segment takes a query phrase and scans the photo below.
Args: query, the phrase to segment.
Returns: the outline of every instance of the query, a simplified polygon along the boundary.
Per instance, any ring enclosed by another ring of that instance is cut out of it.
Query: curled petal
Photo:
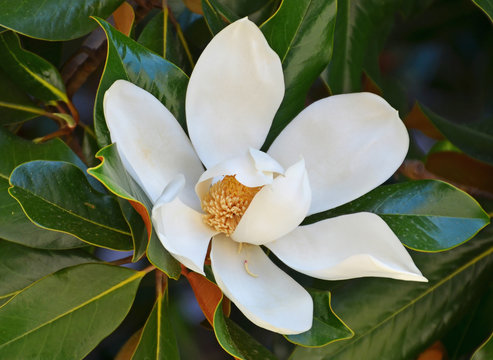
[[[305,217],[309,208],[311,199],[311,192],[307,174],[304,164],[304,160],[300,161],[287,169],[286,173],[275,178],[272,184],[266,185],[256,194],[231,237],[234,241],[261,245],[277,239],[285,235],[295,229],[302,221]]]
[[[261,186],[272,183],[274,173],[280,173],[284,172],[283,168],[273,159],[265,153],[251,148],[249,151],[239,156],[226,160],[207,170],[201,175],[196,186],[197,197],[202,198],[207,193],[210,186],[215,178],[220,178],[227,175],[235,175],[235,178],[242,184],[249,187],[254,187]]]
[[[254,23],[245,18],[233,23],[216,35],[204,50],[197,63],[191,76],[187,91],[186,102],[187,123],[191,140],[200,158],[206,167],[209,168],[229,158],[241,155],[250,147],[259,149],[265,140],[275,114],[282,100],[284,93],[284,84],[282,68],[279,57],[269,46],[262,33]]]
[[[399,117],[398,112],[379,96],[369,93],[356,93],[332,96],[315,102],[300,113],[282,132],[274,142],[268,152],[272,156],[284,166],[292,163],[302,155],[305,160],[313,196],[309,214],[333,208],[358,198],[387,180],[397,169],[403,161],[408,149],[409,139],[407,131]]]
[[[187,136],[174,117],[152,94],[127,81],[117,80],[105,93],[103,106],[106,122],[110,132],[112,142],[116,143],[118,152],[127,171],[139,184],[154,203],[157,199],[166,185],[179,173],[184,174],[188,181],[180,197],[189,205],[198,205],[194,192],[193,185],[203,171],[203,168]]]
[[[324,220],[313,224],[299,227],[284,237],[266,245],[280,259],[289,266],[298,271],[313,277],[328,280],[336,280],[370,276],[391,278],[403,280],[427,282],[399,240],[385,222],[375,214],[362,212]]]
[[[212,236],[216,234],[215,230],[204,224],[202,220],[202,214],[184,204],[178,197],[179,194],[184,185],[184,176],[178,176],[166,187],[163,193],[154,206],[152,212],[152,220],[159,238],[165,248],[179,261],[192,270],[204,275],[203,266],[209,243]]]
[[[274,264],[263,252],[259,246],[244,244],[238,252],[239,245],[223,235],[217,235],[212,239],[211,262],[216,282],[223,292],[242,312],[253,323],[268,330],[283,334],[297,334],[311,329],[313,313],[313,302],[308,292]]]

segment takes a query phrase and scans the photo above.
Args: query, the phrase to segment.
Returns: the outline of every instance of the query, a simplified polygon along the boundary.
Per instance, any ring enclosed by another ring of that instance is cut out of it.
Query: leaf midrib
[[[7,342],[0,345],[0,349],[12,343],[17,341],[30,334],[70,314],[107,295],[116,290],[135,280],[144,276],[146,272],[140,271],[127,279],[102,292],[96,296],[69,310],[38,326],[12,339]]]
[[[71,216],[78,218],[84,221],[108,230],[116,232],[124,235],[131,236],[131,233],[102,224],[100,224],[90,219],[81,216],[69,210],[64,208],[59,205],[48,200],[22,187],[17,186],[13,185],[8,189],[10,190],[16,188],[20,189],[48,204],[62,211],[63,212],[67,213]],[[9,191],[9,194],[15,198],[19,203],[26,214],[27,214],[23,205],[13,194]]]

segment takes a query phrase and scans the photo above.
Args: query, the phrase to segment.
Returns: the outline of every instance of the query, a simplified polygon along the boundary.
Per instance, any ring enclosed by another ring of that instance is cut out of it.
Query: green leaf
[[[425,106],[418,104],[422,112],[445,137],[454,145],[467,154],[472,157],[493,165],[493,119],[487,122],[465,125],[452,122],[434,113]]]
[[[64,249],[85,246],[86,244],[72,236],[43,229],[33,224],[25,215],[17,201],[8,194],[9,183],[8,179],[13,169],[20,164],[33,160],[54,160],[72,162],[84,171],[85,166],[66,144],[57,139],[41,144],[36,144],[18,137],[0,128],[0,147],[2,151],[0,158],[0,238],[32,247],[51,249]]]
[[[12,79],[28,93],[37,98],[46,102],[61,100],[65,102],[69,102],[61,76],[56,68],[51,64],[37,55],[22,48],[18,36],[13,32],[10,31],[0,34],[0,52],[2,59],[0,66]],[[2,10],[0,8],[0,15]]]
[[[185,111],[185,95],[188,82],[188,78],[184,72],[176,66],[119,32],[102,19],[96,19],[106,33],[108,40],[108,54],[104,72],[97,93],[94,113],[95,129],[100,146],[104,147],[112,142],[104,119],[103,108],[103,99],[105,91],[118,79],[128,80],[146,90],[160,100],[179,122],[182,127],[186,130]]]
[[[333,311],[331,305],[331,295],[329,291],[309,290],[309,292],[313,299],[314,305],[313,324],[311,329],[306,332],[296,335],[291,335],[285,336],[288,340],[298,345],[312,347],[319,347],[324,346],[335,341],[348,339],[354,336],[354,332],[349,328],[342,321]]]
[[[483,344],[481,346],[473,355],[470,360],[488,360],[493,358],[493,333],[492,333],[487,341]]]
[[[216,308],[214,315],[214,332],[219,343],[224,350],[232,356],[239,359],[244,360],[271,359],[277,359],[274,355],[253,338],[246,332],[230,319],[224,316],[222,303],[222,299]]]
[[[87,252],[80,250],[54,251],[50,250],[42,250],[24,247],[4,240],[0,240],[0,299],[14,295],[35,281],[45,276],[64,268],[75,265],[91,262],[100,262],[95,258]]]
[[[0,67],[0,125],[16,123],[32,119],[32,118],[37,117],[40,112],[44,112],[44,110],[35,106],[35,105],[26,93],[22,90],[19,87],[15,82],[10,79]]]
[[[152,229],[152,225],[150,217],[150,212],[152,208],[152,203],[140,187],[126,171],[117,152],[116,144],[112,144],[98,151],[97,156],[103,162],[95,168],[88,169],[88,173],[98,180],[111,192],[121,198],[132,202],[135,208],[139,209],[139,213],[145,224],[143,227],[138,218],[134,217],[126,217],[133,232],[134,241],[136,245],[136,253],[140,252],[144,244],[149,240],[147,247],[147,255],[150,262],[164,272],[171,278],[177,279],[181,272],[180,264],[165,250],[154,231],[148,232]],[[142,243],[144,238],[146,242]]]
[[[179,39],[175,27],[168,18],[168,13],[164,14],[163,11],[159,11],[149,22],[145,27],[139,37],[137,42],[160,55],[170,62],[176,65],[187,73],[191,72],[190,60],[187,58],[186,51]],[[166,29],[164,29],[164,25],[166,22]]]
[[[111,15],[121,4],[125,0],[90,0],[78,1],[52,0],[39,1],[34,2],[29,0],[5,0],[0,3],[0,24],[15,31],[31,37],[48,40],[68,40],[78,38],[92,31],[97,26],[88,18],[91,16],[99,16],[105,18]]]
[[[138,286],[145,272],[138,272],[125,268],[100,264],[85,264],[64,269],[40,280],[17,295],[0,308],[0,321],[2,328],[0,335],[0,358],[7,359],[34,358],[60,360],[84,358],[98,343],[118,326],[130,309]]]
[[[354,330],[355,335],[352,339],[333,343],[321,348],[296,348],[291,358],[307,360],[316,359],[413,359],[454,325],[456,321],[484,291],[485,285],[490,282],[493,269],[493,227],[490,226],[474,239],[463,245],[447,252],[437,253],[411,253],[413,259],[417,266],[428,279],[430,283],[419,283],[377,278],[365,278],[334,282],[319,281],[315,287],[332,290],[332,309]],[[410,334],[419,334],[419,336],[410,336]]]
[[[133,253],[132,261],[135,262],[142,258],[146,253],[147,246],[148,242],[148,234],[146,226],[142,218],[138,212],[133,208],[129,201],[120,197],[118,201],[125,219],[130,229],[132,237],[133,247],[134,250]]]
[[[491,21],[493,22],[493,1],[491,0],[473,0],[473,3],[477,5],[488,17],[490,20]]]
[[[217,1],[213,0],[202,0],[202,9],[204,13],[204,17],[209,28],[212,34],[215,35],[219,32],[225,27],[229,24],[239,19],[239,17],[226,7]]]
[[[152,310],[141,333],[140,339],[135,351],[131,359],[134,360],[149,360],[153,359],[160,360],[165,360],[180,359],[177,343],[170,319],[170,310],[168,306],[168,293],[167,287],[163,294],[159,294]]]
[[[404,245],[414,250],[435,252],[449,249],[458,246],[471,238],[480,230],[490,222],[489,217],[475,200],[464,192],[444,182],[431,180],[423,180],[379,187],[356,200],[331,210],[308,217],[304,224],[312,223],[330,217],[351,213],[367,211],[377,214],[387,223]]]
[[[131,235],[118,204],[113,197],[99,193],[92,188],[84,174],[78,167],[69,163],[53,161],[34,161],[18,166],[12,173],[10,179],[11,187],[9,192],[19,203],[29,218],[39,226],[49,229],[70,234],[90,244],[116,250],[132,250],[132,244]]]
[[[305,106],[305,99],[309,89],[329,62],[331,57],[337,7],[335,0],[284,0],[275,14],[260,27],[271,47],[279,56],[282,63],[286,90],[283,101],[275,117],[264,147],[267,148],[282,130]]]

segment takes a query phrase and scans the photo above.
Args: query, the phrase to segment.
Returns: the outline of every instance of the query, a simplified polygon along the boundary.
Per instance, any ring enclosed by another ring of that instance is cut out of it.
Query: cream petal
[[[285,175],[280,175],[274,179],[273,183],[265,186],[256,194],[231,237],[234,241],[250,243],[258,245],[262,245],[275,240],[285,235],[295,229],[304,219],[310,206],[311,194],[307,173],[304,165],[304,161],[300,160],[299,162],[287,169]]]
[[[238,252],[239,245],[223,235],[213,237],[211,252],[211,262],[216,282],[223,292],[239,309],[253,323],[268,330],[283,334],[296,334],[306,331],[311,328],[313,315],[313,301],[307,291],[275,265],[263,252],[259,246],[244,244]]]
[[[214,179],[220,178],[227,175],[235,175],[236,180],[246,186],[251,187],[261,186],[272,183],[274,173],[283,173],[284,169],[280,166],[278,162],[273,159],[267,154],[255,149],[248,149],[250,150],[239,156],[225,160],[204,172],[199,179],[195,189],[198,197],[201,199],[207,193],[210,186]]]
[[[362,212],[324,220],[307,226],[301,226],[286,236],[266,245],[281,260],[289,266],[298,271],[313,277],[328,280],[336,280],[370,276],[391,278],[403,280],[427,282],[402,244],[385,222],[375,214]]]
[[[302,155],[305,160],[313,196],[309,215],[318,212],[338,206],[358,198],[387,180],[397,169],[403,161],[408,149],[409,139],[407,131],[396,111],[382,97],[369,93],[357,93],[332,96],[314,103],[301,112],[282,132],[267,152],[284,166],[292,163]]]
[[[274,116],[283,98],[284,86],[282,67],[279,57],[269,46],[262,33],[254,23],[245,18],[233,23],[216,35],[202,53],[191,76],[186,95],[186,109],[188,130],[193,144],[204,165],[209,168],[229,158],[241,155],[250,147],[257,149],[261,147],[270,128]]]
[[[103,106],[106,122],[110,132],[112,142],[116,143],[119,154],[126,169],[145,191],[151,200],[155,202],[168,182],[179,173],[184,174],[187,179],[187,184],[180,196],[188,205],[198,206],[198,200],[195,195],[193,186],[204,170],[187,136],[174,117],[152,94],[127,81],[117,80],[105,93]]]
[[[181,174],[175,178],[165,189],[153,208],[152,213],[152,220],[159,238],[165,248],[179,261],[190,269],[204,275],[203,266],[210,240],[217,232],[202,222],[202,214],[184,204],[177,196],[183,188],[185,180]]]

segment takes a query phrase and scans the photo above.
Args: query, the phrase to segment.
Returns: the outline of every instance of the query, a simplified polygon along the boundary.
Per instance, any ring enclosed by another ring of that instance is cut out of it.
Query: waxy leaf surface
[[[271,47],[279,56],[282,62],[286,92],[283,101],[275,117],[264,147],[268,147],[285,126],[304,108],[307,94],[310,87],[330,61],[333,47],[333,40],[337,7],[335,0],[284,0],[276,13],[261,26],[262,31]]]
[[[443,253],[411,253],[414,261],[430,283],[418,283],[376,278],[365,278],[336,282],[318,282],[317,287],[331,290],[333,309],[356,334],[352,339],[336,342],[321,348],[296,348],[291,358],[307,360],[318,359],[412,359],[416,357],[455,324],[455,319],[461,316],[485,289],[485,285],[489,283],[493,269],[493,228],[490,226],[474,239],[459,247]],[[409,334],[421,334],[418,336],[409,336]]]
[[[447,183],[431,180],[422,180],[379,187],[358,199],[334,209],[308,217],[304,224],[315,222],[324,218],[363,211],[372,212],[380,216],[390,227],[398,237],[407,247],[417,250],[432,252],[446,250],[461,244],[471,238],[481,229],[489,223],[489,217],[475,200],[465,193]]]
[[[0,308],[0,321],[2,328],[0,335],[0,358],[7,359],[34,358],[60,360],[84,358],[97,344],[117,327],[127,314],[132,304],[138,286],[145,273],[115,266],[99,264],[84,264],[61,270],[38,281],[14,297]]]
[[[118,79],[128,80],[151,93],[164,104],[185,129],[185,95],[188,82],[188,78],[184,72],[176,66],[119,32],[102,19],[96,19],[106,33],[108,40],[108,53],[104,71],[97,93],[94,113],[96,134],[101,147],[109,145],[111,140],[104,118],[103,109],[103,99],[105,91]]]
[[[24,0],[5,0],[0,3],[0,24],[5,27],[12,29],[18,32],[31,37],[48,40],[68,40],[78,38],[92,31],[97,26],[88,18],[91,16],[99,16],[105,18],[115,11],[124,0],[91,0],[77,1],[55,0],[36,1]]]
[[[493,1],[491,0],[473,0],[473,4],[474,3],[487,15],[491,22],[492,21],[493,23]]]
[[[85,171],[85,166],[66,144],[57,139],[41,144],[36,144],[18,137],[0,128],[0,147],[2,151],[0,158],[0,238],[1,238],[31,247],[51,249],[64,249],[84,246],[87,245],[74,237],[67,234],[46,230],[35,225],[26,217],[18,202],[8,194],[9,182],[9,177],[13,169],[20,164],[33,160],[54,160],[71,162]]]
[[[65,162],[45,161],[33,161],[19,166],[13,172],[10,178],[11,187],[8,192],[16,198],[29,218],[41,227],[70,234],[90,244],[116,250],[132,250],[131,234],[121,212],[119,205],[113,197],[101,194],[92,188],[83,172],[74,165]]]

